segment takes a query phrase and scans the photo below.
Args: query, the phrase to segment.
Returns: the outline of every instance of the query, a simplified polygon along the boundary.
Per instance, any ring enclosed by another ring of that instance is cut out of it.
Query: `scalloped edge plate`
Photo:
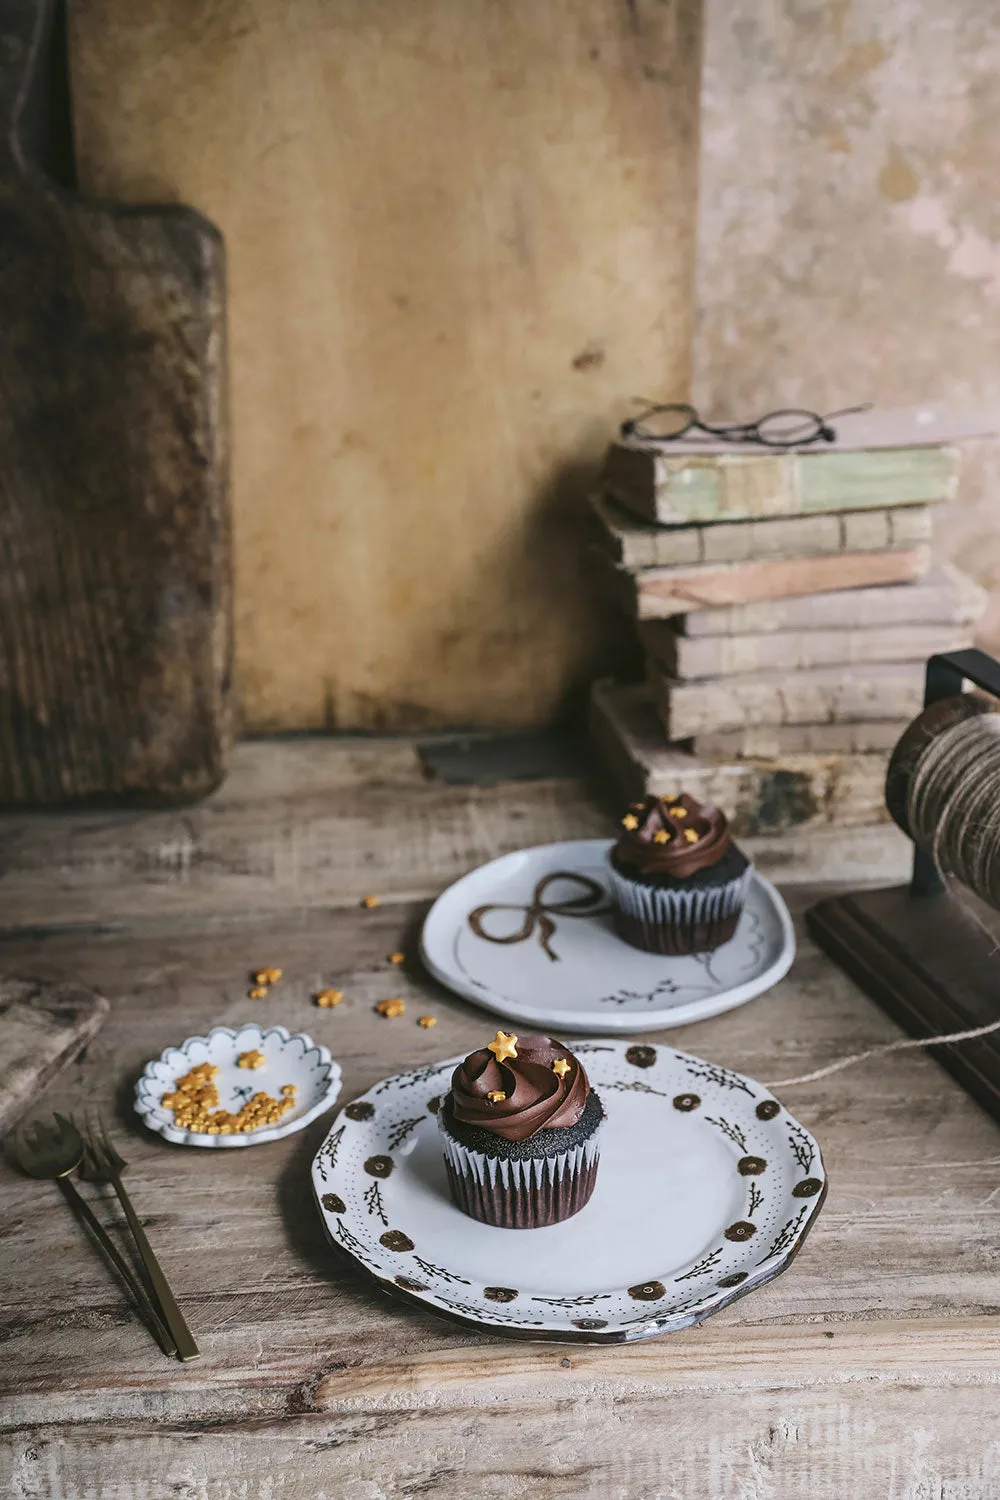
[[[327,1048],[303,1033],[291,1033],[282,1025],[264,1027],[257,1023],[248,1023],[238,1028],[216,1026],[205,1036],[190,1036],[178,1047],[166,1048],[158,1058],[147,1063],[135,1087],[135,1109],[148,1128],[175,1144],[202,1147],[248,1147],[275,1141],[302,1129],[334,1104],[341,1089],[341,1069]],[[162,1107],[161,1098],[189,1068],[206,1061],[219,1066],[220,1107],[236,1110],[244,1100],[234,1091],[264,1089],[275,1095],[283,1084],[296,1083],[299,1091],[296,1109],[290,1112],[282,1124],[248,1134],[213,1135],[181,1129],[175,1126],[173,1112]],[[238,1068],[238,1053],[255,1049],[264,1052],[268,1063],[258,1071]],[[280,1077],[273,1070],[280,1066]]]
[[[459,1057],[381,1081],[341,1111],[312,1163],[313,1189],[328,1239],[389,1291],[453,1320],[513,1337],[604,1344],[634,1341],[693,1325],[781,1274],[799,1250],[825,1199],[827,1182],[819,1145],[764,1086],[735,1072],[664,1045],[637,1045],[609,1037],[575,1046],[608,1113],[595,1193],[581,1213],[561,1224],[529,1231],[491,1228],[465,1216],[448,1197],[434,1115]]]

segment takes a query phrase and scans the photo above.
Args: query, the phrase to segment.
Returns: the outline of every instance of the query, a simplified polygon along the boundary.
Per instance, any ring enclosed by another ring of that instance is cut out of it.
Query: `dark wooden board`
[[[983,930],[957,896],[948,891],[915,897],[904,885],[829,898],[810,909],[806,919],[811,936],[901,1027],[917,1038],[984,1026],[1000,1017],[1000,994],[997,941]],[[1000,1032],[958,1045],[927,1049],[991,1115],[1000,1120]]]
[[[183,801],[203,795],[222,779],[229,734],[230,591],[224,367],[224,264],[222,240],[213,226],[190,209],[117,207],[82,198],[44,169],[71,175],[71,154],[59,127],[61,29],[51,0],[0,0],[0,804],[43,805],[69,800],[119,798]]]

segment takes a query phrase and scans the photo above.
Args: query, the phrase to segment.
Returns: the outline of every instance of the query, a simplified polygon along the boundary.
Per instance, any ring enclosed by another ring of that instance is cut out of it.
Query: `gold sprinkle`
[[[237,1061],[240,1068],[257,1070],[263,1067],[266,1063],[266,1056],[257,1049],[253,1049],[239,1054]]]
[[[678,806],[674,807],[672,815],[676,818],[682,819],[688,816],[687,810],[682,807]]]
[[[487,1098],[487,1102],[492,1105],[505,1101],[507,1097],[503,1090],[488,1091]]]
[[[281,1086],[281,1091],[282,1095],[289,1096],[294,1096],[297,1091],[297,1086],[292,1083]]]
[[[361,900],[360,905],[365,909],[372,910],[380,905],[380,898],[374,895],[366,895]]]
[[[405,1012],[405,1002],[399,998],[391,998],[379,1002],[375,1007],[376,1012],[386,1018],[394,1018],[401,1015]]]
[[[559,1058],[552,1063],[552,1071],[558,1075],[562,1079],[570,1070],[570,1064],[568,1060],[564,1058]]]
[[[697,842],[699,837],[698,833],[692,828],[688,828],[683,831],[685,840],[690,843]]]
[[[388,955],[388,962],[393,965],[399,965],[403,963],[405,959],[404,953],[397,951]]]
[[[249,998],[256,1000],[260,1000],[266,998],[268,994],[268,989],[264,986],[260,985],[254,987],[249,990]]]
[[[418,1018],[418,1025],[424,1028],[429,1028],[437,1025],[437,1017],[429,1015],[423,1015]]]
[[[283,972],[280,968],[268,966],[255,972],[254,977],[256,984],[261,985],[271,985],[278,982],[282,977]]]
[[[653,836],[653,841],[658,844],[665,844],[669,842],[670,836],[666,830],[662,829],[656,832]]]
[[[513,1059],[517,1057],[516,1044],[518,1039],[516,1035],[504,1033],[502,1030],[498,1030],[494,1041],[489,1044],[487,1049],[493,1053],[497,1062],[502,1062],[508,1058]]]
[[[343,1001],[344,995],[343,991],[338,989],[328,988],[318,992],[315,997],[315,1003],[322,1008],[336,1007]]]
[[[632,831],[638,828],[638,820],[636,816],[630,813],[621,818],[622,825],[627,831]]]
[[[296,1084],[282,1085],[280,1099],[273,1098],[265,1091],[257,1091],[241,1108],[237,1114],[215,1107],[219,1104],[218,1090],[211,1080],[220,1070],[215,1066],[204,1063],[177,1081],[175,1092],[162,1096],[165,1106],[174,1110],[176,1124],[195,1133],[218,1134],[251,1133],[262,1126],[278,1123],[287,1111],[296,1108]],[[257,1057],[266,1062],[265,1055],[255,1050],[241,1055],[238,1060],[241,1066],[255,1067],[262,1064],[243,1060]]]

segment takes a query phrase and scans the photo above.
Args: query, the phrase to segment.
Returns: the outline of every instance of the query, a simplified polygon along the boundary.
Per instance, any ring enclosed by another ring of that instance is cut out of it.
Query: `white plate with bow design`
[[[424,922],[421,955],[429,972],[448,988],[508,1019],[554,1031],[640,1032],[697,1021],[739,1006],[773,986],[787,973],[795,954],[795,939],[790,915],[780,893],[756,871],[734,938],[711,953],[677,957],[645,953],[618,938],[612,923],[606,861],[610,840],[578,840],[528,848],[498,858],[457,881],[437,899]]]
[[[632,1341],[690,1326],[785,1271],[817,1217],[826,1192],[826,1177],[818,1144],[763,1086],[729,1069],[668,1047],[603,1038],[575,1046],[607,1113],[595,1191],[583,1211],[562,1223],[533,1230],[498,1229],[471,1219],[453,1205],[448,1190],[435,1114],[460,1057],[384,1080],[341,1111],[312,1164],[313,1187],[327,1236],[387,1290],[454,1319],[509,1336],[595,1343]]]

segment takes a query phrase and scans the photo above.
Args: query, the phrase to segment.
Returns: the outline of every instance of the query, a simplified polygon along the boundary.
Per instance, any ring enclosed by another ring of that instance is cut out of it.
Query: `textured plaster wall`
[[[713,412],[736,416],[787,403],[830,409],[865,400],[896,406],[930,398],[1000,408],[1000,11],[991,0],[706,0],[694,396]],[[938,519],[938,547],[988,586],[1000,587],[1000,459],[996,442],[969,444],[959,503]]]

